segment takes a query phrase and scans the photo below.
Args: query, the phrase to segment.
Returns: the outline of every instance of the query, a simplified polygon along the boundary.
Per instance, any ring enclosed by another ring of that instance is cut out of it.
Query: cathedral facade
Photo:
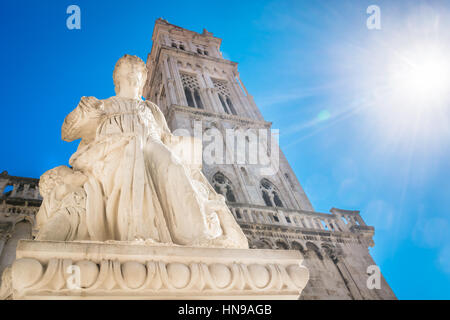
[[[258,108],[239,77],[237,63],[224,59],[220,50],[221,40],[205,30],[201,34],[173,25],[162,19],[157,19],[153,33],[153,45],[147,59],[148,75],[144,97],[158,105],[163,113],[172,132],[202,137],[203,145],[203,155],[215,145],[207,162],[203,156],[203,172],[216,191],[224,196],[231,211],[247,237],[251,248],[267,248],[283,250],[299,250],[303,255],[310,274],[310,279],[302,294],[301,299],[396,299],[395,295],[381,274],[378,287],[368,286],[369,270],[376,265],[368,250],[373,246],[374,228],[365,224],[358,211],[351,211],[332,208],[329,213],[316,212],[313,208],[277,142],[271,138],[271,123],[264,120]],[[16,245],[19,239],[32,239],[35,217],[42,200],[39,194],[38,179],[15,177],[3,172],[0,176],[0,273],[14,261]],[[261,139],[271,146],[261,151]],[[264,164],[257,160],[262,153],[265,157]],[[268,132],[263,140],[261,133]],[[243,144],[235,140],[240,137]]]

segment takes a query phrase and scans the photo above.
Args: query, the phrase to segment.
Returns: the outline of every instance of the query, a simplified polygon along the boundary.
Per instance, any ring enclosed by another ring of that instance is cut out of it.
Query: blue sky
[[[77,104],[81,96],[94,95],[101,99],[113,95],[112,71],[115,63],[124,53],[135,54],[145,60],[151,48],[151,37],[155,19],[162,17],[174,24],[199,32],[205,27],[223,40],[222,51],[225,57],[239,63],[241,78],[267,120],[280,130],[280,144],[317,212],[326,212],[332,207],[360,210],[367,224],[375,226],[375,247],[369,249],[397,296],[402,299],[450,299],[450,171],[450,117],[447,82],[439,81],[442,91],[421,96],[410,88],[400,87],[409,79],[391,77],[391,67],[397,58],[418,52],[428,53],[437,48],[446,58],[450,57],[449,44],[450,4],[446,1],[344,1],[102,1],[31,1],[17,0],[0,3],[2,51],[0,51],[2,100],[2,152],[0,170],[8,170],[11,175],[37,177],[50,168],[66,163],[77,146],[60,140],[60,130],[63,119]],[[68,30],[66,8],[72,4],[80,5],[82,15],[81,30]],[[381,30],[367,30],[367,6],[377,4],[381,10]],[[438,77],[446,70],[442,61]]]

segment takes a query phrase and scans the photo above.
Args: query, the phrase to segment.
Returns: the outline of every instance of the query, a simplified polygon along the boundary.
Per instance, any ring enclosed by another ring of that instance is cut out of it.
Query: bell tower
[[[213,141],[222,149],[224,161],[205,161],[205,151],[203,161],[203,172],[215,189],[226,197],[228,204],[233,207],[242,204],[311,211],[313,209],[294,173],[270,132],[271,123],[264,120],[252,97],[246,89],[239,76],[237,63],[224,59],[220,50],[221,40],[205,29],[201,34],[173,25],[161,18],[156,21],[153,33],[153,46],[147,60],[149,72],[147,84],[144,92],[145,98],[157,104],[163,112],[171,130],[186,129],[193,135],[201,134],[206,152],[205,142],[213,132],[220,136],[221,141]],[[254,138],[264,131],[268,131],[267,140],[273,141],[268,152],[273,170],[264,171],[259,160],[251,146]],[[243,145],[236,141],[236,137],[242,137]]]

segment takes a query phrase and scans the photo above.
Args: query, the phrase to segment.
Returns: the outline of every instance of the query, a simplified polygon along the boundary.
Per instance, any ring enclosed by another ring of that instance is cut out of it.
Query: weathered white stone
[[[63,241],[86,240],[102,241],[111,240],[131,241],[138,239],[151,242],[197,246],[214,246],[236,248],[248,248],[247,239],[231,214],[222,195],[218,195],[201,172],[201,145],[191,138],[174,136],[169,130],[163,114],[155,104],[140,99],[147,75],[146,64],[136,56],[126,55],[117,62],[113,75],[117,96],[100,101],[94,97],[83,97],[76,109],[67,116],[62,127],[62,139],[68,141],[81,139],[78,150],[70,159],[71,168],[61,166],[47,171],[40,179],[40,190],[44,200],[37,217],[39,232],[36,239]]]
[[[173,299],[298,299],[309,278],[308,270],[302,265],[303,257],[298,251],[285,251],[254,249],[199,248],[169,245],[150,245],[141,243],[109,242],[63,242],[41,241],[20,241],[17,250],[17,259],[12,266],[12,272],[7,274],[10,278],[6,282],[11,283],[9,294],[14,299]],[[80,267],[78,287],[71,286],[74,282],[73,264]]]

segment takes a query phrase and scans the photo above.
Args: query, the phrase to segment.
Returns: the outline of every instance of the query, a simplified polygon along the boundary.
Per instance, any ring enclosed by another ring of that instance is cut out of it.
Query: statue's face
[[[117,74],[120,88],[121,92],[123,90],[135,89],[141,90],[145,83],[145,75],[141,68],[137,65],[132,63],[124,63],[120,65]]]

